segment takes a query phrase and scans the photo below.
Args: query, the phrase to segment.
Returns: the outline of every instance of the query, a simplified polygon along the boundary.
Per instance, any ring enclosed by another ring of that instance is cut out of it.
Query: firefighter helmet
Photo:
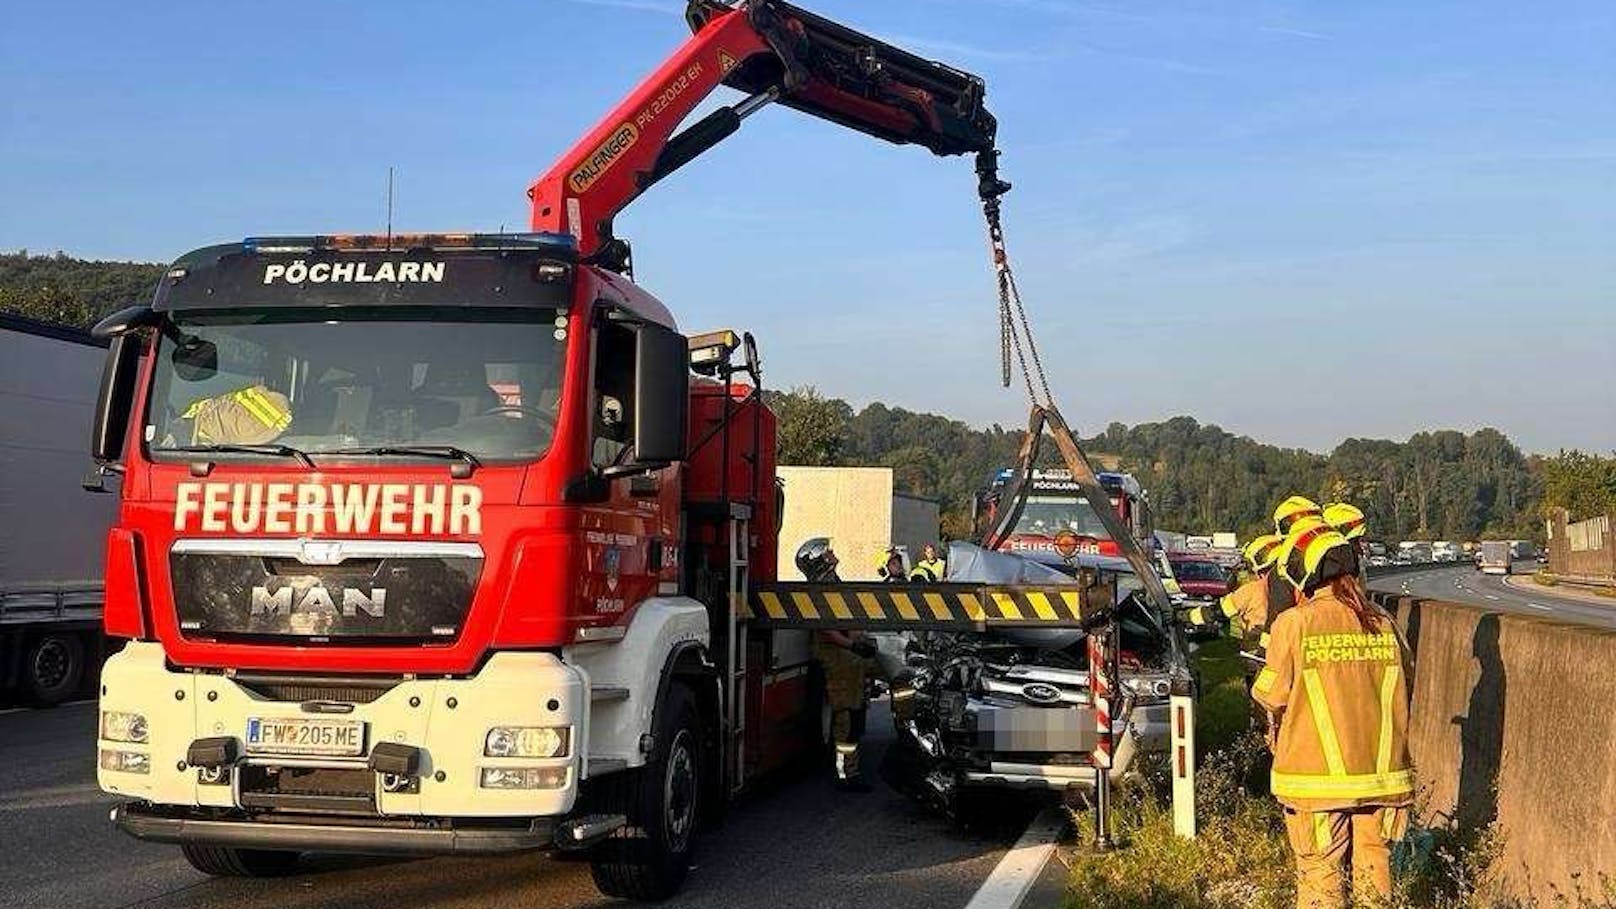
[[[878,557],[876,571],[877,576],[883,580],[902,580],[905,575],[904,564],[905,560],[902,551],[894,547],[883,551]]]
[[[1252,539],[1243,549],[1242,554],[1252,570],[1260,572],[1272,566],[1277,559],[1281,545],[1285,541],[1282,536],[1275,534],[1265,534]]]
[[[835,570],[838,560],[832,548],[830,539],[826,537],[810,538],[800,546],[795,557],[795,563],[798,569],[809,582],[823,582],[837,579]]]
[[[1305,594],[1310,594],[1322,584],[1339,575],[1356,574],[1357,568],[1355,551],[1349,540],[1321,519],[1315,517],[1299,519],[1293,526],[1280,548],[1278,555],[1278,566],[1285,579]]]
[[[1319,505],[1310,499],[1300,495],[1293,495],[1286,499],[1274,510],[1273,517],[1276,531],[1280,536],[1288,535],[1297,521],[1305,517],[1319,518],[1323,515]]]
[[[1363,512],[1355,506],[1344,502],[1325,504],[1322,510],[1322,517],[1324,521],[1349,540],[1356,540],[1366,534],[1366,518]]]

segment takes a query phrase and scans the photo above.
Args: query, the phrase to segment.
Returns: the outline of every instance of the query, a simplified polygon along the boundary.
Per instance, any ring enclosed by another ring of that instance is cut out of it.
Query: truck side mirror
[[[644,322],[637,327],[634,405],[632,409],[634,458],[641,464],[663,464],[682,460],[686,454],[687,413],[689,394],[689,348],[687,339],[676,331],[654,323]]]
[[[90,440],[91,455],[102,465],[116,464],[121,460],[132,409],[139,361],[144,339],[138,331],[115,335],[111,341],[101,380]]]

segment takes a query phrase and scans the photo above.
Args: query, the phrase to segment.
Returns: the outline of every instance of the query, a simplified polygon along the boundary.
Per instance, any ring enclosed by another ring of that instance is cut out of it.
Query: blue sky
[[[1467,0],[1077,2],[1072,0],[814,0],[811,8],[985,76],[1002,131],[1010,243],[1062,408],[1084,430],[1187,414],[1266,441],[1326,450],[1347,436],[1402,437],[1424,428],[1498,426],[1530,451],[1616,448],[1616,7],[1604,0],[1528,4]],[[163,260],[208,242],[255,233],[364,230],[381,226],[386,167],[397,166],[399,229],[518,228],[525,224],[524,187],[685,35],[678,0],[538,0],[460,3],[85,3],[14,4],[0,42],[0,249],[63,250],[88,257]],[[639,279],[669,303],[688,331],[728,324],[757,332],[774,386],[810,384],[859,404],[876,399],[980,423],[1022,420],[1021,392],[997,387],[996,306],[969,161],[884,145],[778,107],[750,119],[741,134],[638,201],[617,225],[634,242]]]

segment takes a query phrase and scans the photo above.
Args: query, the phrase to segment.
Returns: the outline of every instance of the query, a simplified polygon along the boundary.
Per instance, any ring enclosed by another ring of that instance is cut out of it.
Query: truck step
[[[621,757],[592,757],[588,759],[587,776],[591,778],[610,773],[621,771],[628,767],[628,759]]]
[[[554,837],[556,848],[567,851],[583,849],[598,843],[617,830],[626,825],[626,817],[618,814],[593,814],[572,818],[562,822],[556,829]]]
[[[626,700],[630,697],[630,689],[622,686],[591,686],[590,697],[592,702],[612,702]]]

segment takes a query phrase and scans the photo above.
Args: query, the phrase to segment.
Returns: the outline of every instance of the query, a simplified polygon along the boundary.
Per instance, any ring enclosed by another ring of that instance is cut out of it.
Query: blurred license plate
[[[300,754],[332,756],[357,756],[363,753],[364,739],[364,722],[356,720],[297,718],[255,718],[248,719],[246,745],[249,753]]]
[[[1077,708],[1017,707],[988,711],[978,718],[978,730],[992,733],[993,749],[1001,751],[1056,752],[1088,752],[1094,749],[1098,738],[1093,710]]]

